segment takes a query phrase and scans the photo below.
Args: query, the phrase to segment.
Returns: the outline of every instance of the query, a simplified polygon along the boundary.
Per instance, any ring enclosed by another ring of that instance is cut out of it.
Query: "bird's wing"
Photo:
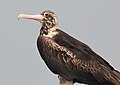
[[[55,42],[61,46],[67,49],[70,54],[71,51],[71,55],[69,56],[73,57],[70,62],[75,66],[73,67],[80,71],[81,69],[85,71],[86,72],[91,73],[97,80],[102,82],[106,80],[109,80],[110,76],[110,74],[111,74],[109,70],[114,70],[114,68],[106,61],[92,50],[89,46],[85,44],[70,36],[64,32],[60,30],[59,31],[59,37],[58,35],[55,39]],[[102,78],[103,77],[105,78]]]
[[[114,68],[105,60],[93,51],[89,46],[78,40],[72,37],[66,33],[60,30],[57,31],[59,31],[59,35],[55,40],[58,44],[68,49],[74,53],[76,56],[77,54],[77,58],[79,58],[79,59],[87,61],[94,60],[98,62],[102,65],[110,69],[114,70]]]

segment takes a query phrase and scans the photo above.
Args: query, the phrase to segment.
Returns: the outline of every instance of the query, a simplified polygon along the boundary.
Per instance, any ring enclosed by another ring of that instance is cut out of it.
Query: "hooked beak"
[[[35,15],[22,14],[19,14],[18,16],[18,20],[21,19],[27,19],[36,20],[40,22],[42,22],[42,21],[45,17],[44,16],[39,14]]]

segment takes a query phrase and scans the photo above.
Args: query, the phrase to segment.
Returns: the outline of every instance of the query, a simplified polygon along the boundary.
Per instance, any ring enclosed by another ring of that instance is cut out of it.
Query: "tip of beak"
[[[24,16],[26,14],[19,14],[18,16],[18,20]]]

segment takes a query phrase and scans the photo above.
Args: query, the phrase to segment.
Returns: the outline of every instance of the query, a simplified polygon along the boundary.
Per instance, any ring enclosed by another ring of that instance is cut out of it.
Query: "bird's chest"
[[[58,34],[58,30],[57,32],[56,27],[52,27],[54,28],[44,29],[46,28],[41,29],[40,34],[39,38],[38,36],[37,46],[38,44],[38,49],[43,58],[44,58],[43,56],[45,56],[46,59],[47,56],[47,58],[51,58],[51,56],[55,56],[56,50],[55,52],[56,49],[54,48],[57,48],[54,41],[53,37],[54,37]],[[54,53],[54,54],[53,55],[53,53]]]
[[[69,51],[65,48],[56,43],[55,41],[48,37],[42,36],[41,35],[38,39],[38,49],[40,53],[42,58],[45,62],[48,67],[53,73],[57,73],[57,74],[61,73],[65,74],[64,76],[67,74],[69,74],[68,67],[67,69],[66,65],[68,66],[70,64],[72,63],[67,63],[72,61],[69,61],[73,58],[69,56],[72,56],[73,54],[69,52],[71,51]],[[72,69],[71,66],[70,68]]]
[[[47,59],[54,60],[56,59],[54,58],[58,58],[56,56],[58,53],[59,48],[58,45],[53,41],[55,40],[53,40],[49,37],[48,36],[50,35],[46,36],[48,35],[41,37],[41,47],[42,45],[41,53],[43,53],[46,58],[47,56]]]
[[[37,46],[41,56],[44,61],[50,70],[54,73],[58,72],[57,71],[56,67],[58,66],[56,66],[58,63],[58,58],[59,58],[58,54],[59,52],[58,51],[59,49],[55,43],[51,38],[44,36],[40,36],[37,41]]]
[[[43,36],[39,36],[37,42],[37,46],[39,51],[41,55],[41,57],[45,57],[49,58],[50,56],[50,54],[53,49],[53,43],[52,45],[53,41],[51,38],[47,37],[49,35],[45,35]]]

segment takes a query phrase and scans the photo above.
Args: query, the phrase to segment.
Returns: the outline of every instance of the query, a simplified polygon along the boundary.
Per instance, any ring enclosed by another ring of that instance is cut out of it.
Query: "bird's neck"
[[[55,26],[51,28],[42,27],[40,31],[40,35],[47,37],[52,38],[56,35],[58,34],[58,30],[57,32],[58,26]]]

